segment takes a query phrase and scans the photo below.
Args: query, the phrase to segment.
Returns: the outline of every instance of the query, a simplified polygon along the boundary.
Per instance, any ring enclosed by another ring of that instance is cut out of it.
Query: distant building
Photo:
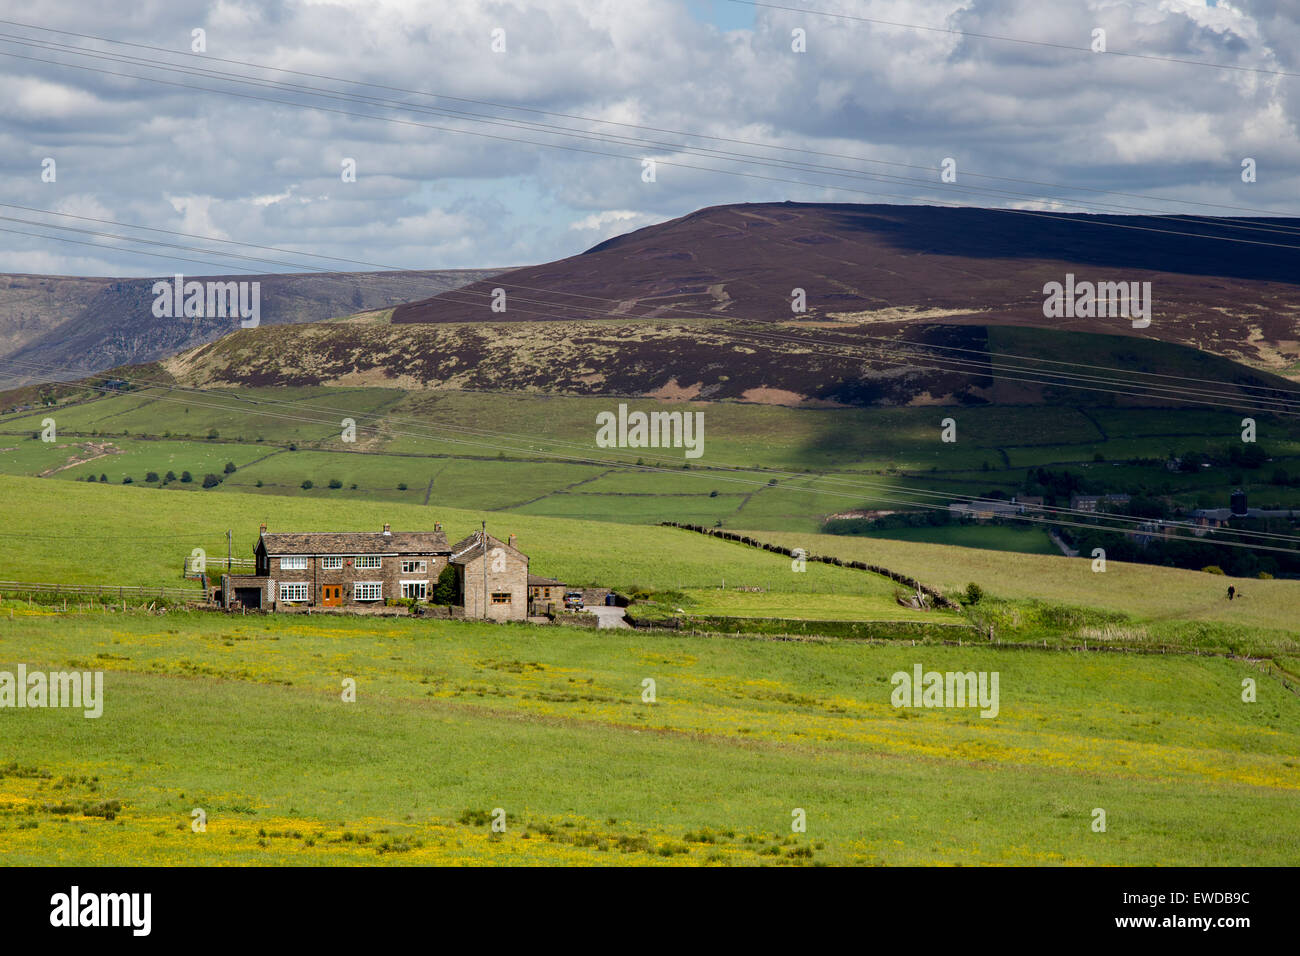
[[[1145,546],[1156,538],[1172,538],[1176,536],[1179,529],[1190,529],[1194,535],[1202,536],[1205,532],[1195,529],[1192,522],[1186,520],[1154,519],[1140,522],[1135,530],[1125,532],[1127,536],[1141,546]]]
[[[1071,496],[1070,503],[1070,509],[1075,511],[1092,512],[1103,510],[1102,505],[1124,505],[1130,503],[1131,497],[1127,494],[1081,495],[1076,494]]]
[[[1230,506],[1226,508],[1216,508],[1196,509],[1190,513],[1191,520],[1200,528],[1216,528],[1229,524],[1232,519],[1287,519],[1293,522],[1300,518],[1300,512],[1295,509],[1264,509],[1248,507],[1247,494],[1241,489],[1235,489],[1230,496]]]
[[[1215,528],[1229,524],[1233,518],[1265,519],[1289,519],[1293,521],[1300,518],[1300,511],[1293,509],[1269,509],[1247,508],[1244,514],[1236,514],[1232,508],[1210,508],[1191,511],[1191,517],[1196,524],[1201,527]]]
[[[1016,515],[1023,513],[1024,505],[1012,502],[989,500],[951,503],[948,507],[950,514],[959,517],[971,517],[981,521],[987,520],[997,517]]]

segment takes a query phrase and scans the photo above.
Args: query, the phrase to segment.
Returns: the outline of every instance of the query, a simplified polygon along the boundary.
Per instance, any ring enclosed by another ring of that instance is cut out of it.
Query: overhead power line
[[[646,132],[660,133],[771,150],[855,161],[869,164],[936,172],[937,166],[910,163],[811,149],[804,146],[791,146],[634,123],[586,115],[457,96],[445,92],[420,90],[319,73],[188,51],[179,51],[160,46],[65,30],[17,21],[0,19],[1,24],[156,52],[172,56],[247,67],[260,70],[329,81],[429,98],[492,108],[498,110],[576,120],[581,122]],[[1238,205],[1161,197],[1135,193],[985,174],[963,169],[962,178],[985,179],[1022,184],[1210,208],[1277,215],[1276,211]]]
[[[727,0],[733,3],[754,7],[846,20],[977,39],[983,39],[1063,50],[1092,55],[1104,55],[1265,75],[1283,77],[1300,76],[1299,72],[1225,64],[1164,55],[1118,50],[1095,51],[1089,46],[1080,46],[1049,41],[918,24],[832,11],[819,10],[803,7],[792,7],[759,0]]]
[[[731,162],[845,178],[933,189],[933,181],[882,173],[872,173],[846,167],[771,158],[725,150],[694,147],[680,143],[641,140],[622,135],[598,134],[563,126],[499,118],[457,110],[419,106],[415,104],[280,81],[252,78],[241,74],[168,64],[133,56],[99,53],[75,46],[0,34],[0,41],[99,60],[275,90],[283,89],[343,102],[445,117],[481,124],[563,136],[584,141],[636,147],[643,150],[662,150]],[[1210,223],[1221,229],[1289,235],[1300,234],[1299,229],[1272,222],[1266,224],[1209,219],[1183,214],[1173,215],[1169,210],[1094,200],[1067,199],[1027,192],[951,183],[943,186],[943,192],[985,194],[1001,199],[1049,202],[1056,206],[1067,205],[1090,211],[1117,214],[1139,214],[1176,223]]]
[[[29,56],[0,50],[0,55],[169,86],[398,124],[611,158],[641,161],[644,156],[485,132],[359,112],[199,85]],[[679,144],[629,144],[625,138],[592,135],[581,131],[544,129],[520,123],[452,116],[452,120],[484,123],[619,146],[651,145],[671,152],[817,175],[932,188],[929,184],[908,181],[900,177],[854,171],[837,171],[808,164],[776,161],[744,155],[729,155],[717,150],[700,150]],[[1081,225],[1099,226],[1300,251],[1300,246],[1109,221],[1104,219],[1084,219],[1054,214],[1047,211],[1005,207],[1002,212]],[[662,165],[765,181],[792,184],[916,202],[920,197],[831,183],[787,178],[658,158],[654,161]],[[375,102],[372,97],[357,97],[331,90],[305,94],[386,109],[401,109],[446,116],[446,111],[415,106],[411,104]],[[1281,225],[1212,222],[1218,228],[1290,234],[1290,227]],[[188,75],[212,75],[215,71],[201,71],[163,64],[143,64],[132,62],[128,65]],[[277,82],[226,76],[225,81],[279,90],[284,86]],[[982,187],[947,185],[939,190],[1026,196]],[[1056,206],[1065,203],[1087,208],[1098,203],[1044,196],[1034,200]],[[1182,224],[1198,222],[1194,217],[1174,216],[1155,210],[1148,218]],[[984,208],[974,204],[930,196],[924,201],[957,208]],[[124,58],[86,52],[58,51],[122,63]],[[1113,204],[1100,204],[1114,208],[1126,208]]]

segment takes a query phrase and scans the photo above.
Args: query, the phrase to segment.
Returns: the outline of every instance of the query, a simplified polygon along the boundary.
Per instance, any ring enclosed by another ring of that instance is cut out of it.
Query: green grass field
[[[233,555],[250,558],[260,521],[274,530],[374,530],[386,522],[401,530],[427,529],[439,520],[452,542],[478,528],[481,517],[496,535],[516,533],[534,572],[573,584],[668,592],[693,591],[716,596],[694,613],[827,620],[931,620],[934,613],[894,605],[895,583],[870,573],[813,562],[797,573],[787,557],[682,530],[565,518],[470,511],[433,501],[428,505],[374,502],[338,503],[337,492],[320,496],[283,496],[216,491],[179,495],[155,488],[0,476],[0,502],[6,506],[7,525],[0,532],[0,579],[71,584],[178,586],[185,558],[196,548],[205,550],[214,570],[226,553],[226,529],[233,530]],[[1242,597],[1228,603],[1225,578],[1200,572],[1111,562],[1105,574],[1093,574],[1089,560],[874,538],[751,531],[756,539],[883,566],[957,596],[971,581],[982,586],[989,599],[967,619],[995,624],[1002,641],[1091,640],[1138,646],[1160,645],[1269,655],[1300,652],[1294,609],[1300,606],[1300,580],[1236,580]],[[783,607],[781,594],[795,598]]]
[[[1190,507],[1226,505],[1231,488],[1242,485],[1257,503],[1300,504],[1300,487],[1270,481],[1277,467],[1300,476],[1300,424],[1260,419],[1260,440],[1274,459],[1256,470],[1219,467],[1193,473],[1171,473],[1158,464],[1131,461],[1222,448],[1239,441],[1240,415],[1202,410],[1049,408],[1040,406],[937,408],[789,408],[729,402],[686,404],[633,402],[638,407],[705,411],[705,455],[688,463],[679,450],[597,449],[594,416],[618,404],[605,399],[525,394],[406,392],[398,389],[298,387],[182,392],[145,390],[72,401],[57,407],[0,416],[0,473],[36,476],[95,453],[103,456],[56,472],[53,477],[70,481],[103,474],[111,483],[142,482],[149,471],[221,475],[227,461],[239,467],[219,489],[331,498],[339,503],[453,501],[460,507],[638,524],[673,520],[793,532],[815,532],[829,513],[913,505],[920,499],[897,486],[955,496],[1018,492],[1030,468],[1070,469],[1103,490],[1142,490]],[[953,415],[957,422],[957,442],[939,442],[940,420]],[[52,416],[59,441],[50,444],[33,437]],[[356,442],[342,441],[343,421],[357,423]],[[1042,536],[1025,536],[1020,543],[1038,551]]]
[[[105,670],[104,715],[95,721],[68,710],[13,710],[0,723],[0,860],[7,864],[887,864],[1290,864],[1300,851],[1294,813],[1300,780],[1300,700],[1245,661],[1178,656],[1074,655],[1007,650],[696,638],[512,626],[327,618],[235,618],[196,613],[19,614],[0,618],[2,658],[36,667]],[[919,663],[928,669],[999,672],[999,714],[988,720],[967,709],[899,709],[890,705],[890,675]],[[1259,680],[1258,703],[1241,703],[1241,681]],[[348,676],[357,680],[356,703],[343,702],[340,689]],[[500,807],[507,831],[493,835],[488,823]],[[190,828],[195,807],[206,812],[206,832]],[[806,814],[806,833],[790,829],[794,810]],[[1097,807],[1107,814],[1106,832],[1091,829]],[[655,703],[641,699],[646,679],[655,680]]]
[[[1284,653],[1300,641],[1295,610],[1300,607],[1300,580],[1237,580],[1202,572],[1109,561],[1105,573],[1093,573],[1090,559],[961,548],[929,543],[843,536],[752,532],[763,540],[851,560],[869,561],[915,577],[954,594],[969,581],[1010,602],[1044,602],[1061,606],[1084,607],[1123,616],[1124,621],[1108,629],[1085,625],[1079,633],[1092,633],[1097,641],[1170,643],[1187,647],[1210,647],[1242,653]],[[1239,588],[1241,596],[1231,602],[1225,597],[1228,582]]]
[[[33,606],[12,593],[0,597],[0,668],[105,670],[104,715],[95,721],[65,710],[7,710],[0,729],[0,861],[12,864],[1034,864],[1276,865],[1294,860],[1300,841],[1292,820],[1300,783],[1300,699],[1281,682],[1300,668],[1294,617],[1300,581],[1254,581],[1231,607],[1216,594],[1223,579],[1195,572],[1112,564],[1106,575],[1091,575],[1086,561],[913,542],[756,531],[756,537],[881,564],[954,592],[976,580],[989,594],[965,614],[899,608],[891,580],[815,562],[796,573],[787,557],[683,530],[515,514],[488,516],[495,533],[517,533],[537,572],[576,582],[649,590],[670,608],[680,600],[687,618],[808,621],[947,624],[962,646],[915,640],[773,639],[378,618],[229,616],[218,612]],[[482,512],[431,505],[219,490],[179,496],[157,488],[0,476],[0,564],[6,576],[67,582],[174,585],[193,546],[223,556],[226,528],[234,529],[236,555],[248,555],[260,520],[282,530],[423,529],[439,519],[452,539],[475,528]],[[988,720],[968,709],[899,709],[890,704],[891,674],[920,663],[927,669],[999,672],[999,715]],[[997,647],[962,623],[997,622]],[[1172,654],[1107,653],[1096,648],[1143,649],[1158,643]],[[1247,653],[1267,660],[1192,655],[1192,650]],[[1258,682],[1258,702],[1241,701],[1243,679]],[[345,677],[357,680],[356,703],[340,699]],[[1107,811],[1107,832],[1092,831],[1094,809]],[[207,813],[206,832],[190,829],[193,809]],[[806,813],[807,832],[791,832],[794,810]],[[489,827],[498,807],[507,814],[504,834]],[[643,702],[644,680],[654,680],[655,703]]]
[[[858,593],[877,599],[888,582],[876,575],[822,565],[810,565],[806,573],[791,573],[790,559],[660,527],[637,528],[632,534],[625,525],[509,514],[494,516],[432,502],[429,506],[370,502],[351,503],[342,509],[334,498],[205,492],[201,499],[137,485],[117,486],[0,476],[0,501],[6,505],[7,524],[0,532],[3,578],[76,584],[179,585],[184,561],[194,548],[203,548],[213,566],[226,555],[226,529],[233,530],[234,556],[250,559],[261,520],[274,530],[377,530],[386,522],[400,530],[428,530],[439,520],[451,542],[478,529],[481,516],[488,518],[489,531],[498,535],[517,533],[534,571],[572,584],[668,589],[757,586],[791,594]],[[900,619],[916,613],[898,609]]]
[[[9,394],[0,430],[0,580],[0,623],[0,702],[14,670],[103,672],[102,716],[87,720],[81,709],[5,708],[0,720],[0,863],[8,865],[1293,865],[1300,856],[1300,580],[1237,578],[1171,568],[1063,557],[1040,525],[962,524],[826,536],[827,517],[866,510],[944,509],[953,498],[1077,488],[1036,471],[1069,472],[1087,492],[1127,492],[1184,508],[1223,506],[1240,486],[1255,506],[1300,505],[1300,422],[1257,415],[1262,462],[1242,455],[1240,412],[1106,405],[1125,396],[1074,392],[1037,405],[1038,391],[1000,381],[965,405],[852,408],[558,396],[540,392],[568,371],[550,367],[554,346],[532,324],[515,328],[509,383],[540,391],[503,393],[401,388],[353,354],[339,378],[359,387],[143,388],[105,395],[83,386],[37,386]],[[182,563],[201,548],[215,577],[226,554],[249,559],[262,521],[273,531],[431,530],[438,521],[452,543],[483,523],[498,537],[515,534],[533,572],[576,586],[608,586],[631,598],[632,630],[335,614],[229,614],[204,606]],[[1132,336],[1091,348],[1081,335],[991,327],[990,359],[1092,360],[1208,380],[1231,366],[1203,354]],[[134,382],[212,381],[214,351],[260,381],[312,379],[293,346],[348,330],[337,325],[241,333],[172,361],[122,372]],[[596,418],[625,401],[636,409],[704,414],[704,451],[596,447]],[[891,700],[894,674],[923,670],[998,676],[996,715],[973,707],[899,707]],[[108,596],[44,592],[20,583],[107,586]],[[395,333],[348,340],[392,344],[413,364],[427,364]],[[748,544],[659,523],[746,532]],[[806,567],[753,541],[810,552]],[[1212,453],[1183,472],[1166,457]],[[933,587],[940,610],[911,607]],[[189,587],[192,599],[164,597],[166,587]],[[945,419],[955,421],[956,441],[940,440]],[[340,321],[390,323],[384,313]]]

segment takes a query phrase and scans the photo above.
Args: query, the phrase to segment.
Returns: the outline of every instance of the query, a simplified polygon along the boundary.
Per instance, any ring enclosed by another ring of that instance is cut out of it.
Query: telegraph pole
[[[486,530],[486,523],[484,519],[481,523],[481,533],[483,576],[483,588],[482,597],[484,605],[484,609],[483,619],[487,620],[487,602],[488,598],[487,587],[487,562],[488,554]]]
[[[228,545],[228,549],[227,568],[228,572],[232,570],[232,529],[228,529],[226,533]]]

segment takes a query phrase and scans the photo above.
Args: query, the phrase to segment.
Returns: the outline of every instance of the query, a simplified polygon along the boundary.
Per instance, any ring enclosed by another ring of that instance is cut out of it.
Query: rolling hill
[[[907,323],[1020,325],[1132,336],[1135,331],[1122,319],[1044,319],[1042,286],[1074,272],[1081,281],[1151,281],[1153,322],[1140,336],[1190,346],[1292,376],[1300,359],[1300,272],[1295,254],[1278,235],[1292,220],[1111,216],[899,205],[768,203],[711,207],[612,239],[574,257],[520,269],[394,310],[395,324],[570,320],[598,317],[675,321],[689,316],[835,326],[870,326],[875,334],[893,337]],[[793,315],[790,296],[795,288],[806,290],[807,313]],[[506,312],[491,312],[491,291],[506,290]]]

